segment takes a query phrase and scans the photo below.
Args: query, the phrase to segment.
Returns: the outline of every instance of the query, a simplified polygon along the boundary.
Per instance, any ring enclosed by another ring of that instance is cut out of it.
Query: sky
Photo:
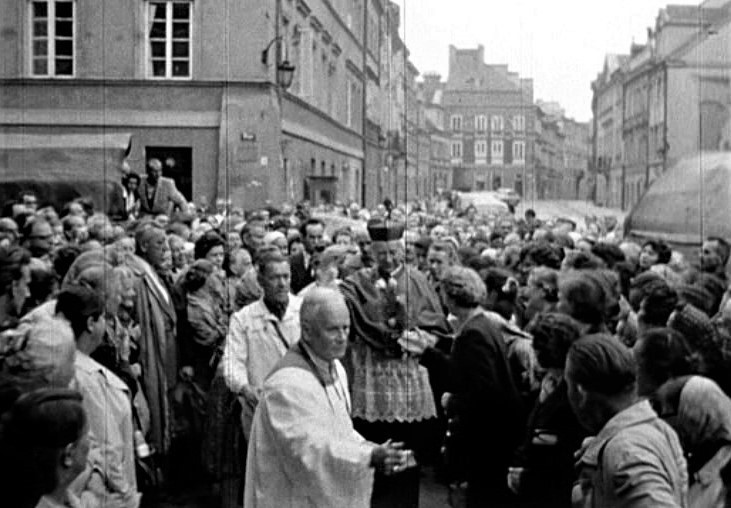
[[[568,116],[582,122],[591,119],[591,83],[602,69],[606,53],[628,53],[633,40],[637,43],[646,43],[648,27],[654,27],[658,11],[669,3],[698,5],[698,1],[622,0],[395,0],[402,8],[402,34],[411,53],[411,59],[420,72],[437,71],[446,79],[448,72],[448,48],[451,43],[458,48],[476,48],[478,44],[484,45],[486,64],[508,64],[510,70],[534,81],[534,99],[559,102]]]

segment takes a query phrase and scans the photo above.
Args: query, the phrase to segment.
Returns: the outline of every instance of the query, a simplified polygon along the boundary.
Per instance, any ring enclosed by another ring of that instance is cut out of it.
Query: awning
[[[121,176],[125,159],[130,152],[132,135],[128,133],[51,134],[0,133],[0,183],[17,179],[64,180],[74,179],[95,180],[112,178],[118,180]]]
[[[629,214],[625,223],[625,233],[645,238],[651,237],[660,238],[675,244],[699,245],[706,236],[718,236],[731,240],[731,152],[705,152],[700,154],[682,159],[654,182]]]
[[[41,203],[54,205],[57,209],[73,199],[85,196],[91,197],[97,208],[113,215],[118,215],[123,208],[121,178],[126,166],[125,159],[130,152],[132,135],[128,133],[48,134],[0,133],[0,202],[7,202],[16,198],[20,190],[31,190],[37,194]]]
[[[131,134],[127,133],[78,134],[37,134],[15,133],[0,133],[0,149],[10,150],[33,149],[65,148],[82,149],[107,149],[120,150],[128,152],[131,146]]]

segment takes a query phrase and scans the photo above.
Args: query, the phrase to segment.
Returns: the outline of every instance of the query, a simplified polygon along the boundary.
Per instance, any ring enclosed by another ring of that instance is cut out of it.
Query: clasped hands
[[[416,465],[415,459],[412,451],[403,449],[404,444],[400,442],[393,443],[390,439],[384,443],[373,448],[371,456],[371,461],[370,465],[380,472],[390,475],[402,472],[408,468]]]
[[[406,330],[397,341],[400,347],[406,352],[413,355],[421,355],[427,348],[432,347],[436,344],[436,339],[433,335],[418,328],[411,330]]]

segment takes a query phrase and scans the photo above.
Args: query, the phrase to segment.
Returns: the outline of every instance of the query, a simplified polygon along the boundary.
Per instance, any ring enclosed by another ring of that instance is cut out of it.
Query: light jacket
[[[579,462],[583,498],[575,501],[574,505],[595,508],[685,508],[687,504],[687,489],[688,481],[686,464],[678,437],[671,427],[658,417],[648,401],[642,400],[622,411],[609,420],[585,450]]]

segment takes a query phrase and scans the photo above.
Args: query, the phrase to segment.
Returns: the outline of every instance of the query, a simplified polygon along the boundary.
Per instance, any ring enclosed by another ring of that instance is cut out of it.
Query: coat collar
[[[252,317],[254,317],[271,321],[279,322],[279,319],[269,311],[262,298],[261,298],[252,304]],[[299,309],[302,300],[297,296],[290,293],[286,310],[281,322],[285,322],[294,319],[298,319]]]
[[[608,442],[623,430],[638,425],[654,421],[659,418],[647,400],[641,400],[613,416],[604,426],[597,436],[593,439],[581,458],[581,462],[590,465],[597,466],[600,458],[601,452]]]
[[[75,366],[76,368],[89,374],[100,373],[104,378],[107,384],[112,387],[125,392],[129,391],[128,386],[115,375],[105,367],[84,353],[77,350],[75,357]]]

